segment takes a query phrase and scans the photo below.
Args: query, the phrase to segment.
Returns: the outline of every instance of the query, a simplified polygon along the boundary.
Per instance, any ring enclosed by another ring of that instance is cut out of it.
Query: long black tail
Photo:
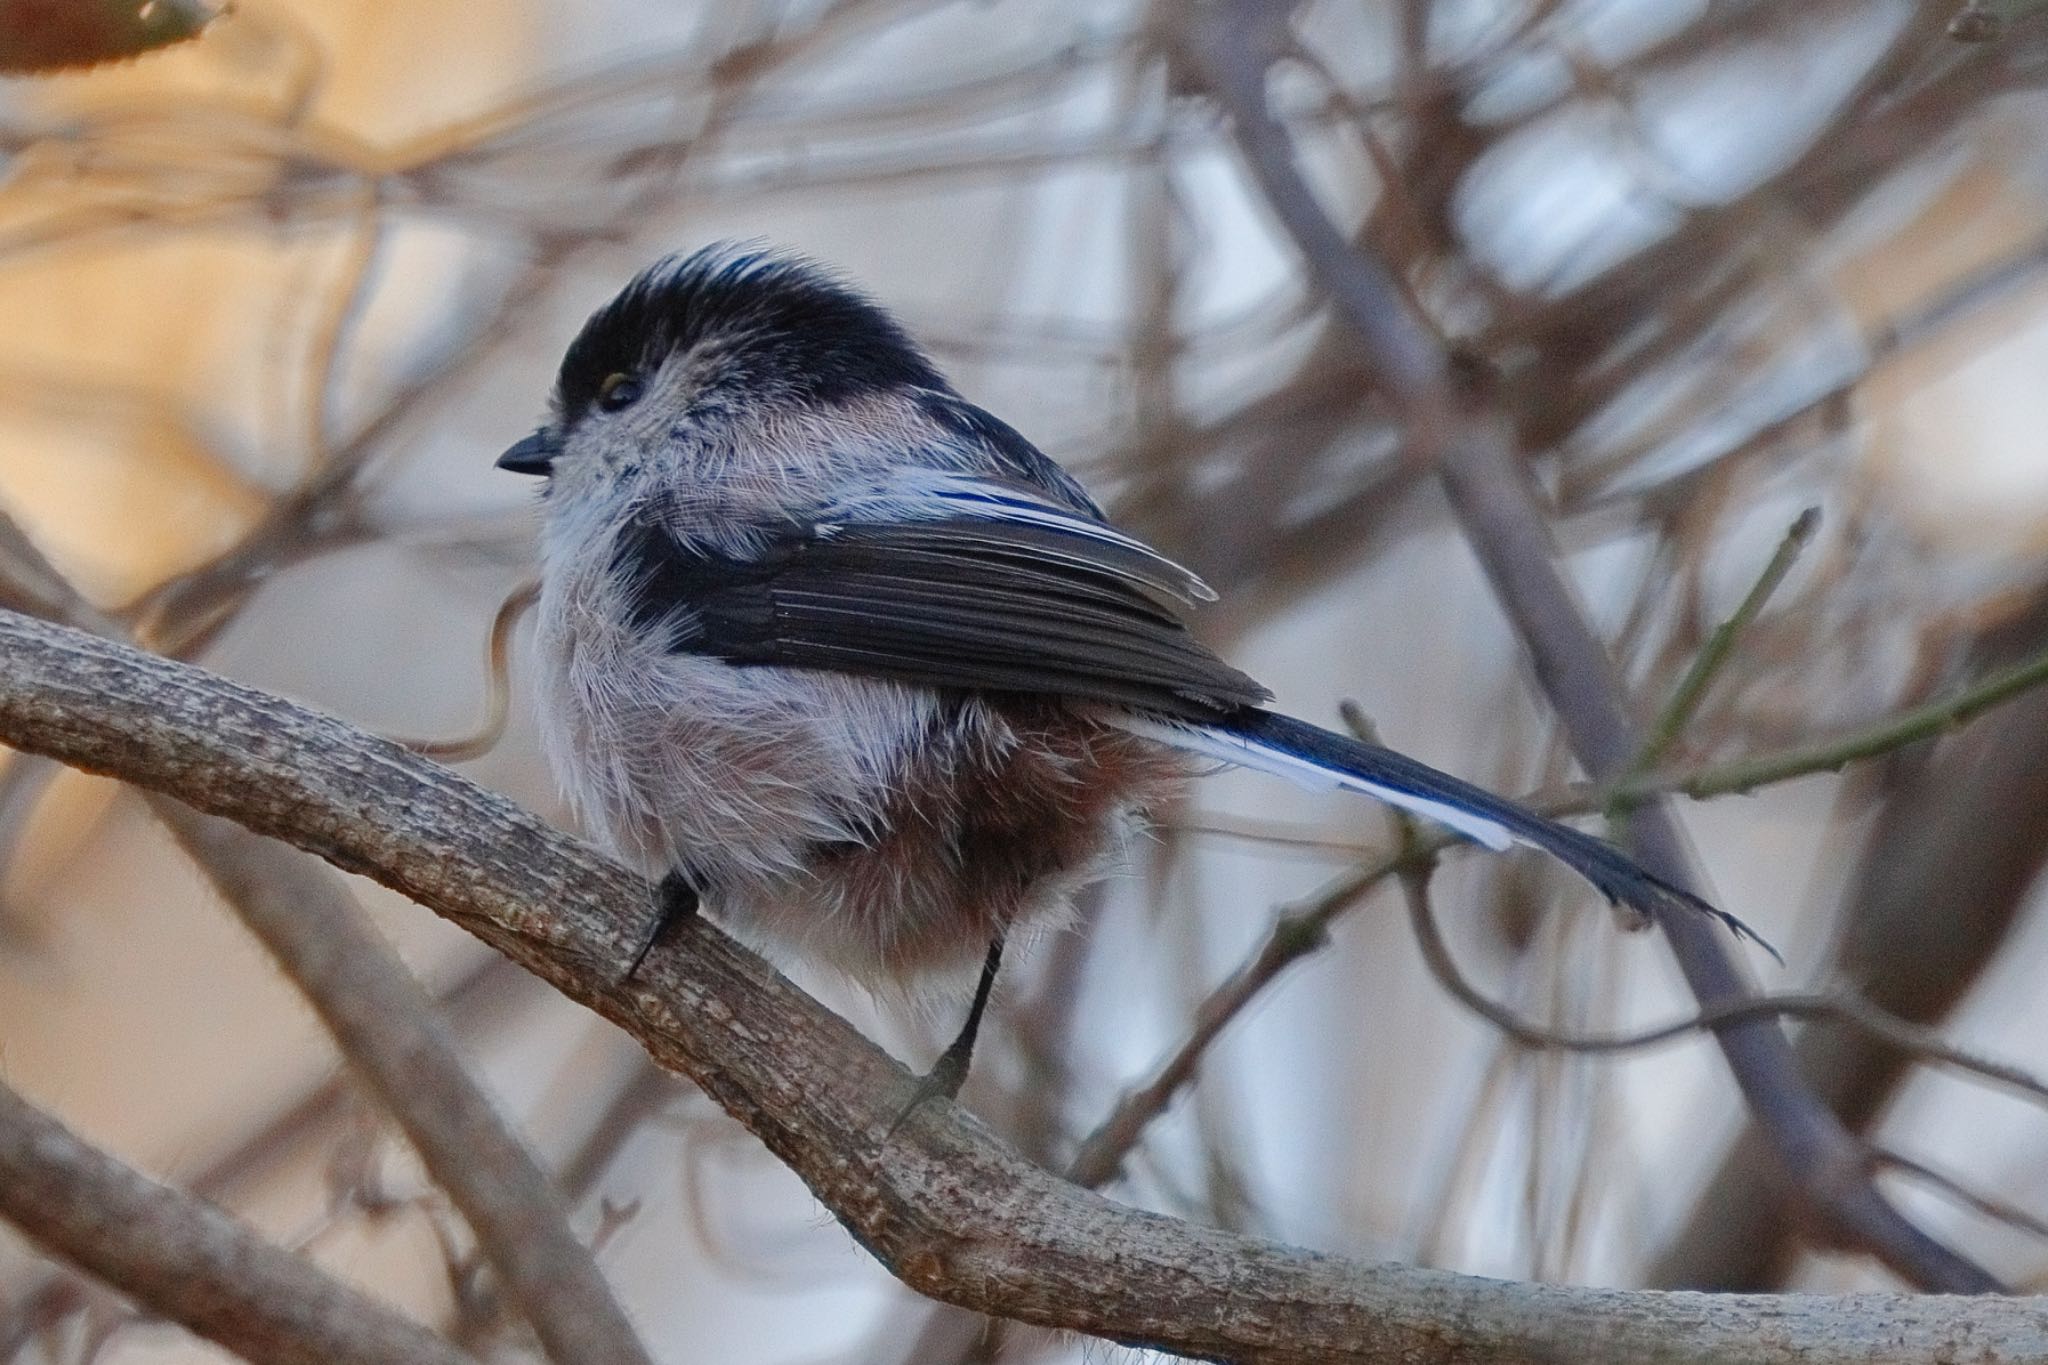
[[[1498,851],[1517,841],[1546,851],[1586,878],[1606,897],[1654,917],[1674,907],[1711,916],[1737,935],[1779,957],[1774,948],[1736,917],[1649,873],[1619,848],[1393,750],[1347,737],[1283,715],[1245,707],[1226,720],[1203,725],[1169,721],[1142,721],[1143,732],[1189,750],[1236,764],[1292,778],[1360,791],[1433,820]]]

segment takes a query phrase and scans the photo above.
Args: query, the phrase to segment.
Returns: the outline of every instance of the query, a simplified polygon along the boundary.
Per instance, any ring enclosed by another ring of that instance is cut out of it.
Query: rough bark
[[[630,983],[620,973],[654,905],[648,884],[463,777],[330,717],[193,668],[46,622],[0,614],[0,741],[167,793],[360,872],[444,914],[633,1035],[662,1064],[690,1076],[791,1166],[863,1245],[913,1289],[978,1311],[1208,1358],[1267,1361],[1919,1361],[1962,1352],[1981,1360],[2048,1358],[2048,1305],[2032,1300],[1865,1295],[1788,1298],[1605,1290],[1504,1282],[1314,1253],[1122,1207],[1029,1165],[961,1109],[936,1103],[890,1133],[914,1082],[904,1070],[706,921],[685,924]]]

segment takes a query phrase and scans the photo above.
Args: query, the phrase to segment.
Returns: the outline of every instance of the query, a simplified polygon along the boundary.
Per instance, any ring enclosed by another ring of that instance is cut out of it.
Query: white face
[[[604,377],[595,396],[580,412],[558,414],[552,426],[560,448],[551,463],[546,497],[551,505],[588,498],[638,481],[651,465],[673,457],[669,450],[677,436],[672,430],[689,410],[692,391],[687,364],[672,360],[649,373],[621,370]]]
[[[507,455],[505,467],[527,473],[548,472],[547,518],[595,530],[656,500],[686,534],[717,535],[721,523],[781,518],[860,470],[916,458],[948,438],[923,421],[907,395],[945,385],[907,336],[881,309],[803,261],[732,248],[711,248],[687,258],[670,258],[646,269],[589,319],[566,353],[557,383],[554,418],[542,432]]]

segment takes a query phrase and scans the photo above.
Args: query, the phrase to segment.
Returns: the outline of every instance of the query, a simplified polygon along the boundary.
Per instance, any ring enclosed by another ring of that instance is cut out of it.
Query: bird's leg
[[[679,925],[695,916],[700,904],[699,892],[679,871],[670,870],[659,884],[655,919],[628,967],[624,979],[629,981],[633,979],[654,947],[668,937]]]
[[[926,1075],[921,1078],[915,1091],[890,1128],[892,1135],[921,1105],[934,1098],[955,1099],[968,1074],[980,1026],[1001,966],[1005,940],[999,932],[990,943],[968,1014],[959,1032]]]

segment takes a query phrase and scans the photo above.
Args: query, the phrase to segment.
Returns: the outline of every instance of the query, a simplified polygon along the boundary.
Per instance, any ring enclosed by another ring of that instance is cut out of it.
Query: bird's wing
[[[695,545],[656,516],[636,523],[620,538],[616,563],[632,589],[631,612],[642,628],[665,630],[671,648],[745,665],[768,664],[838,670],[936,686],[1047,694],[1116,703],[1190,720],[1208,720],[1266,699],[1268,692],[1192,638],[1180,617],[1184,604],[1213,595],[1193,574],[1141,542],[1015,482],[925,471],[912,488],[899,483],[854,491],[800,522],[748,529],[744,556]]]
[[[848,495],[817,519],[744,529],[745,556],[694,545],[657,520],[638,523],[619,540],[618,565],[632,587],[631,614],[642,629],[662,632],[671,648],[735,663],[820,668],[937,686],[1050,695],[1122,704],[1126,728],[1171,745],[1242,766],[1359,790],[1431,818],[1496,849],[1520,841],[1546,850],[1586,877],[1605,894],[1654,915],[1674,906],[1715,916],[1740,934],[1756,938],[1740,921],[1646,872],[1618,849],[1410,758],[1259,709],[1270,694],[1190,637],[1179,610],[1209,592],[1192,574],[1142,543],[1023,484],[926,472],[915,488],[889,487]]]

